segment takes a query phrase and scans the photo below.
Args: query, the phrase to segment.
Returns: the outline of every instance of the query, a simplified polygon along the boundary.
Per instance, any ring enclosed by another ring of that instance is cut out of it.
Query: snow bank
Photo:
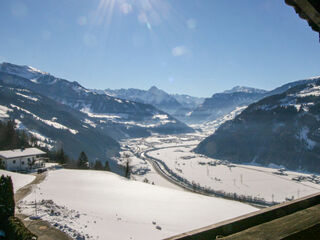
[[[0,118],[9,118],[9,115],[6,113],[11,112],[13,111],[13,110],[5,106],[0,105]]]

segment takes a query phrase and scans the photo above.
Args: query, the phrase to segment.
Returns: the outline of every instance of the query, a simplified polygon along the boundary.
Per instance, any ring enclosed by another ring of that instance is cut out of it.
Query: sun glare
[[[96,11],[96,22],[99,24],[103,24],[110,25],[112,22],[112,18],[119,15],[123,17],[131,14],[135,15],[138,22],[146,26],[147,29],[152,30],[154,26],[158,26],[162,23],[169,21],[172,16],[172,8],[168,1],[160,0],[138,0],[134,1],[118,0],[100,0],[99,4]]]

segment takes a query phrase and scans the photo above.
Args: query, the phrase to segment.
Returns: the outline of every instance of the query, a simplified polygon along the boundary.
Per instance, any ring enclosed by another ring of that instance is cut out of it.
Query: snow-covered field
[[[320,191],[320,176],[312,176],[312,174],[308,174],[289,171],[284,171],[281,176],[276,168],[271,168],[248,165],[232,164],[226,162],[205,157],[191,152],[192,148],[188,147],[177,147],[173,148],[167,148],[149,152],[150,156],[160,159],[165,162],[168,167],[178,175],[203,187],[209,187],[217,191],[223,191],[229,193],[236,193],[242,195],[263,198],[269,202],[282,202],[292,198],[297,198],[315,193]],[[300,175],[305,180],[297,181]],[[319,180],[319,184],[315,183]]]
[[[10,176],[12,180],[14,189],[15,192],[24,186],[32,182],[35,178],[35,176],[28,174],[22,174],[8,171],[4,170],[0,170],[0,176],[2,175],[6,176]]]
[[[76,238],[82,239],[83,235],[87,239],[110,239],[114,240],[135,239],[162,239],[183,232],[215,223],[257,210],[254,207],[244,204],[219,198],[214,198],[152,185],[135,181],[131,181],[109,172],[85,170],[62,170],[49,171],[47,177],[20,205],[22,212],[29,215],[34,215],[34,198],[38,199],[38,213],[41,218],[48,221],[58,228]]]

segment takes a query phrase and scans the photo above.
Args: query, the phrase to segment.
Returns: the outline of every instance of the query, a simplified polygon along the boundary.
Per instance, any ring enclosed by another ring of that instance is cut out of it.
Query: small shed
[[[44,165],[43,161],[43,157],[46,153],[37,148],[21,148],[23,149],[19,149],[0,151],[0,159],[4,164],[6,170],[13,171],[28,171],[35,168],[39,168],[43,166]]]

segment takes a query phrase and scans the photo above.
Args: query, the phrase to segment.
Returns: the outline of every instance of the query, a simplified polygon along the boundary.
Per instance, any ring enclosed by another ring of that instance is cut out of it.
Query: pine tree
[[[60,148],[56,153],[56,158],[57,162],[61,164],[62,165],[67,163],[68,161],[68,157],[65,153],[63,149],[64,148]]]
[[[13,120],[9,120],[7,123],[6,130],[6,139],[8,146],[8,148],[11,149],[17,148],[18,144],[18,135],[15,129],[15,122]]]
[[[25,131],[20,131],[19,134],[20,132],[18,140],[18,148],[24,148],[29,146],[29,138]]]
[[[83,169],[88,169],[89,167],[89,162],[87,156],[83,150],[80,154],[80,157],[79,155],[77,166],[78,164],[78,168]]]
[[[10,120],[6,122],[0,122],[0,149],[3,150],[8,150],[12,149],[29,147],[31,142],[32,138],[34,138],[36,143],[38,141],[34,136],[30,136],[24,131],[15,129],[16,127],[14,120]]]
[[[31,135],[30,140],[30,144],[32,147],[36,147],[37,145],[38,140],[35,136]]]
[[[107,171],[111,171],[110,170],[109,162],[107,160],[105,163],[105,168],[103,168]]]
[[[9,218],[10,216],[14,216],[15,207],[14,196],[13,186],[11,177],[2,175],[0,178],[0,222],[2,222]]]
[[[103,166],[100,160],[96,160],[94,165],[94,169],[97,170],[104,170]]]

